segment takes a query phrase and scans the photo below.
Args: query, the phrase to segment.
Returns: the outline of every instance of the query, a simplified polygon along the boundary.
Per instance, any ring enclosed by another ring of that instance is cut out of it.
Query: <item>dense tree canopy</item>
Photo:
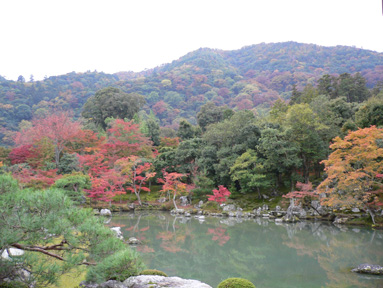
[[[113,87],[109,87],[100,90],[96,92],[96,94],[88,99],[83,108],[82,116],[95,124],[101,126],[104,130],[107,126],[105,120],[110,117],[121,119],[127,118],[128,120],[132,119],[135,113],[139,112],[139,111],[145,103],[144,97],[136,93],[125,93],[119,89]]]

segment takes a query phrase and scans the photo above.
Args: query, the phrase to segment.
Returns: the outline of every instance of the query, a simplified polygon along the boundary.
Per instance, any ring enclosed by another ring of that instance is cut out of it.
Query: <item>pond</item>
[[[120,226],[126,240],[133,235],[143,242],[135,248],[142,256],[148,268],[162,270],[170,276],[177,276],[188,279],[197,279],[214,287],[223,280],[230,277],[239,277],[247,279],[254,283],[257,288],[288,287],[295,288],[302,287],[383,287],[383,276],[365,276],[349,272],[351,269],[363,263],[367,263],[383,265],[383,231],[375,231],[369,228],[348,226],[338,226],[325,222],[302,222],[290,224],[277,224],[270,220],[262,218],[251,219],[206,217],[204,221],[195,218],[177,217],[162,212],[140,212],[142,213],[114,215],[108,226]]]

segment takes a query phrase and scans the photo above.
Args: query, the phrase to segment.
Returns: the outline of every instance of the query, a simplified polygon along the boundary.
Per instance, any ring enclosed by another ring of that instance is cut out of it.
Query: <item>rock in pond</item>
[[[108,209],[101,209],[100,214],[102,216],[112,216],[112,214],[110,210]]]
[[[128,244],[131,245],[137,245],[141,243],[139,239],[138,241],[138,239],[134,237],[130,237],[127,241]]]
[[[383,275],[383,267],[378,265],[374,265],[366,263],[358,266],[358,267],[351,270],[353,272],[365,274],[379,275]]]
[[[123,235],[121,231],[121,227],[111,227],[113,228],[109,228],[116,233],[116,237],[122,240],[123,239]]]

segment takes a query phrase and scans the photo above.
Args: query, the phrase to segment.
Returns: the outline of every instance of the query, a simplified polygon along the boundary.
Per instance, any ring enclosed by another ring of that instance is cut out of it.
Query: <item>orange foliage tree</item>
[[[181,182],[181,178],[185,177],[187,175],[183,174],[174,172],[173,173],[169,173],[164,170],[163,171],[164,179],[158,179],[158,183],[159,182],[163,184],[161,191],[162,192],[173,193],[173,203],[176,210],[178,210],[178,208],[176,204],[176,197],[177,195],[181,195],[187,192],[187,186],[186,184]]]
[[[147,162],[145,164],[142,159],[137,156],[132,156],[128,157],[122,158],[115,162],[116,167],[121,173],[125,179],[126,189],[130,191],[136,195],[138,202],[141,207],[142,203],[140,196],[141,191],[145,191],[149,192],[151,190],[147,187],[145,187],[147,180],[154,177],[156,174],[155,172],[151,172],[152,168],[152,164]]]
[[[372,207],[378,204],[377,194],[382,192],[382,186],[380,176],[383,171],[383,129],[379,129],[372,125],[370,128],[361,129],[351,132],[343,139],[336,137],[333,144],[329,146],[333,151],[327,160],[323,161],[327,177],[317,188],[317,193],[326,193],[326,198],[321,199],[322,205],[336,208],[343,207],[347,208],[358,207],[368,212],[375,223]]]

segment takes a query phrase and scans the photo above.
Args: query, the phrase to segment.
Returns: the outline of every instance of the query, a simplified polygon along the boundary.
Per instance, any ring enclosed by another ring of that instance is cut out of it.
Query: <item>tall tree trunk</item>
[[[173,200],[174,206],[177,211],[178,209],[178,207],[177,207],[175,199],[176,199],[176,194],[174,191]]]

